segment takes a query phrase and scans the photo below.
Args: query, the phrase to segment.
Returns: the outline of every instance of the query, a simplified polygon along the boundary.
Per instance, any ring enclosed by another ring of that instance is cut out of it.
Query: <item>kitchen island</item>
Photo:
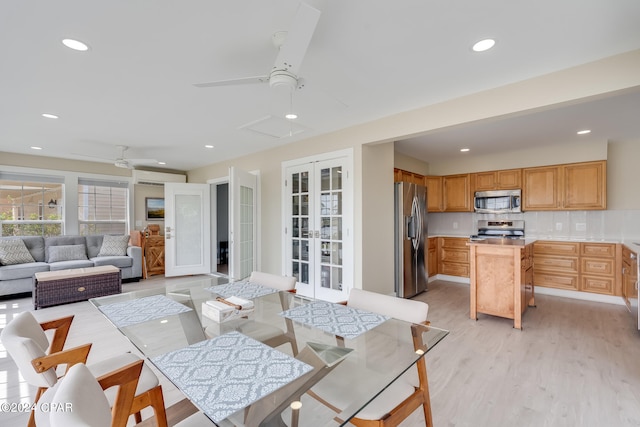
[[[485,239],[483,240],[471,240],[468,244],[470,248],[470,318],[476,320],[479,313],[502,317],[514,320],[514,328],[522,329],[522,316],[528,306],[535,306],[533,278],[533,240],[526,239]]]

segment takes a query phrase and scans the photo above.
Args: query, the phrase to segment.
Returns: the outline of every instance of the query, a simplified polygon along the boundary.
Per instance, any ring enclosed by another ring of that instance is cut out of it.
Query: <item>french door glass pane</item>
[[[240,207],[240,229],[241,233],[240,240],[240,254],[241,258],[240,262],[241,270],[238,277],[246,277],[250,275],[252,270],[254,254],[253,251],[253,209],[253,189],[245,186],[240,186],[240,198],[241,202]]]

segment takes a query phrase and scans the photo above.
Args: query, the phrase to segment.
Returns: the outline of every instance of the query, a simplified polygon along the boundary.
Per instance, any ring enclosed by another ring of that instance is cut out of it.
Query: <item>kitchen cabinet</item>
[[[606,209],[606,161],[599,161],[597,162],[588,162],[564,165],[562,167],[564,176],[563,179],[563,187],[564,191],[562,208],[565,210],[591,210]]]
[[[523,210],[527,211],[544,210],[593,210],[606,209],[606,161],[588,162],[523,169]]]
[[[438,244],[438,239],[433,237],[428,239],[428,261],[427,263],[428,273],[429,278],[438,274],[438,252],[437,248]]]
[[[438,273],[447,275],[463,277],[469,277],[469,248],[467,244],[469,240],[468,238],[446,237],[440,237],[438,243]]]
[[[461,174],[457,175],[448,175],[443,177],[443,206],[445,212],[469,212],[473,211],[472,194],[472,183],[471,174]]]
[[[522,169],[512,169],[510,170],[501,170],[475,173],[475,191],[503,190],[512,189],[522,189]]]
[[[427,208],[428,212],[441,212],[444,210],[443,205],[443,176],[424,176],[424,184],[427,188]]]
[[[523,241],[517,240],[500,241],[496,240],[490,241],[469,242],[470,252],[470,318],[477,321],[477,314],[481,313],[513,319],[515,329],[522,329],[522,316],[528,306],[534,306],[534,285],[531,279],[531,244],[525,246]]]
[[[638,291],[638,254],[625,245],[621,245],[622,267],[622,295],[626,305],[631,310],[632,303],[637,305]]]
[[[524,211],[537,210],[559,210],[561,205],[560,196],[560,186],[561,172],[560,167],[556,166],[547,167],[529,168],[523,169],[523,183],[522,208]]]
[[[400,169],[394,168],[394,182],[407,182],[416,184],[420,185],[424,185],[424,176],[416,173]]]
[[[612,243],[602,243],[584,242],[580,244],[580,282],[579,291],[598,293],[608,295],[621,295],[621,286],[616,284],[616,244]]]
[[[577,291],[579,288],[579,242],[543,241],[536,241],[534,244],[534,268],[533,272],[535,285]]]
[[[622,292],[622,287],[616,277],[617,252],[615,243],[584,242],[537,241],[534,245],[534,283],[538,286],[610,295],[620,296]]]

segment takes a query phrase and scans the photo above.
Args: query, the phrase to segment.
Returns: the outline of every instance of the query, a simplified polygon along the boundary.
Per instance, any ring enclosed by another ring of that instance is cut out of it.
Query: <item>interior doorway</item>
[[[228,275],[229,247],[229,192],[229,186],[227,182],[212,185],[215,195],[212,199],[215,204],[215,239],[212,239],[216,248],[211,252],[216,254],[216,267],[215,271],[220,274]]]

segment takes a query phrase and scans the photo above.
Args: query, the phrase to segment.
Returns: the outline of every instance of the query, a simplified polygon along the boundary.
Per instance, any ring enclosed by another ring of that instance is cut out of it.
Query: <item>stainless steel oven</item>
[[[521,189],[515,190],[502,190],[475,192],[474,203],[474,210],[478,213],[518,213],[522,212],[521,207]]]
[[[471,236],[470,240],[500,239],[525,239],[525,225],[523,220],[479,220],[477,224],[477,234]]]

